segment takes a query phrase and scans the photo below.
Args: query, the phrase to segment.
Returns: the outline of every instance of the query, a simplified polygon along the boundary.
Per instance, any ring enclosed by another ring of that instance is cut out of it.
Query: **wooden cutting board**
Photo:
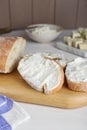
[[[17,71],[16,69],[15,71],[10,74],[0,74],[0,93],[10,97],[17,101],[29,103],[41,105],[44,105],[53,107],[70,108],[74,108],[81,107],[87,105],[87,93],[75,92],[71,90],[70,91],[66,85],[63,86],[63,87],[58,93],[50,95],[46,95],[43,93],[37,91],[31,88],[21,77]]]

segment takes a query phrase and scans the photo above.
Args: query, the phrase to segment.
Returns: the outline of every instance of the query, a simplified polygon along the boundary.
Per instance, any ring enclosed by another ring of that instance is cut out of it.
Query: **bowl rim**
[[[45,23],[41,24],[31,24],[26,27],[26,29],[29,29],[27,30],[35,28],[40,27],[52,26],[57,27],[58,30],[59,28],[59,31],[64,29],[62,28],[64,27],[54,24],[50,24],[46,23],[48,24]]]

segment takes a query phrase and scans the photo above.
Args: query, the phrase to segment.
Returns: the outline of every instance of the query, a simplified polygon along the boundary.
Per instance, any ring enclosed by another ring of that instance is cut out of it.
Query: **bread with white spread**
[[[41,92],[44,92],[46,94],[50,94],[55,93],[61,89],[63,85],[64,81],[64,73],[62,67],[57,63],[53,60],[51,60],[45,57],[40,54],[36,54],[35,56],[35,54],[30,56],[29,55],[24,57],[24,58],[20,60],[18,67],[19,68],[17,68],[20,74],[27,83],[33,88]]]
[[[15,67],[16,67],[18,62],[23,55],[24,49],[25,49],[26,41],[24,38],[20,37],[0,37],[0,73],[8,73],[12,72]]]
[[[81,58],[76,58],[75,60],[67,64],[66,71],[65,69],[65,74],[68,86],[70,89],[76,91],[87,92],[87,59]]]
[[[59,53],[45,52],[38,52],[30,55],[39,55],[44,56],[44,57],[49,59],[52,60],[53,60],[60,64],[63,69],[65,68],[68,62],[68,60],[63,54]]]

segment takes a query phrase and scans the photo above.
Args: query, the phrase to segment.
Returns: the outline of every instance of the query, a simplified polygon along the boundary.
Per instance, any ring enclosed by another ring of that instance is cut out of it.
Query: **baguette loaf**
[[[0,73],[9,73],[16,67],[18,62],[23,55],[24,49],[25,49],[26,41],[24,38],[20,37],[0,37]]]
[[[44,92],[46,94],[50,94],[55,93],[59,90],[60,90],[63,85],[64,81],[64,73],[62,67],[53,60],[51,60],[47,58],[46,58],[40,54],[36,54],[29,56],[29,55],[24,57],[24,58],[20,60],[18,67],[18,70],[20,74],[27,83],[33,88],[41,92]]]
[[[76,58],[75,60],[67,64],[66,71],[65,69],[65,74],[67,82],[69,88],[75,91],[78,91],[87,92],[87,59],[81,58]]]

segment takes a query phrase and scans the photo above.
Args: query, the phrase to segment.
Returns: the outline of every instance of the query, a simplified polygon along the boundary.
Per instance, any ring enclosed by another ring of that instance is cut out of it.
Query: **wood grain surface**
[[[30,103],[35,104],[48,106],[52,107],[67,108],[76,108],[81,107],[87,105],[87,93],[75,92],[69,89],[68,88],[65,84],[62,89],[58,92],[56,94],[48,95],[45,94],[37,91],[30,87],[22,78],[17,71],[16,69],[15,71],[10,74],[0,74],[0,93],[10,97],[16,101]]]

